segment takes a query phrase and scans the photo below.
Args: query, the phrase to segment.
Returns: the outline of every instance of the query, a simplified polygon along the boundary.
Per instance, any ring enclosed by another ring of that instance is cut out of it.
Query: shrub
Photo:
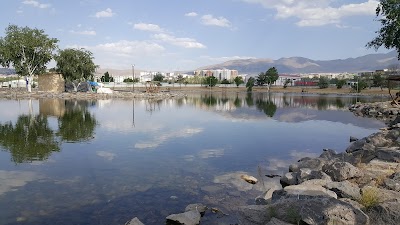
[[[364,189],[363,188],[360,199],[357,201],[367,209],[371,207],[375,206],[380,203],[380,198],[378,189],[374,187],[369,187]]]

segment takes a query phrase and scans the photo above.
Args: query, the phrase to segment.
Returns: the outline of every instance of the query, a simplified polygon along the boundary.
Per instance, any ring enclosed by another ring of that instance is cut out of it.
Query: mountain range
[[[396,51],[392,51],[388,53],[369,54],[361,57],[344,59],[328,60],[314,60],[302,57],[297,57],[281,58],[277,60],[269,59],[247,59],[233,60],[218,64],[199,68],[200,70],[205,69],[220,69],[225,68],[227,69],[238,70],[240,74],[257,74],[261,72],[265,72],[269,67],[275,67],[279,73],[325,73],[360,72],[380,70],[399,64]]]

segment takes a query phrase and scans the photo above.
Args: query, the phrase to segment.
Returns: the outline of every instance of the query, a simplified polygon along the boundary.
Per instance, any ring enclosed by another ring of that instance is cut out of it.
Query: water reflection
[[[88,111],[88,106],[93,104],[86,101],[66,101],[65,104],[67,109],[64,114],[58,120],[58,130],[57,135],[60,136],[61,140],[71,142],[77,142],[86,141],[92,139],[94,135],[94,131],[97,124],[95,117]]]
[[[95,117],[87,110],[94,102],[70,100],[50,99],[52,100],[39,100],[39,114],[34,115],[33,110],[29,110],[31,114],[24,114],[20,115],[14,125],[11,121],[0,123],[0,144],[6,151],[10,152],[11,160],[16,163],[30,163],[34,161],[40,161],[47,160],[53,152],[59,152],[62,141],[86,141],[93,137],[95,128],[97,124]],[[52,116],[58,117],[58,130],[51,128],[48,118]]]
[[[11,160],[16,163],[22,163],[48,159],[52,152],[56,151],[60,151],[60,145],[55,136],[53,130],[49,126],[48,121],[46,116],[40,115],[33,116],[31,115],[20,115],[15,125],[9,122],[0,125],[0,143],[11,155]]]

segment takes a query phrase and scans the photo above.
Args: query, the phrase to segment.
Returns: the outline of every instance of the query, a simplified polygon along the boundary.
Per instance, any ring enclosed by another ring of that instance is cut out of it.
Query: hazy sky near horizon
[[[277,59],[284,57],[300,56],[316,60],[343,59],[375,53],[375,49],[366,49],[365,44],[374,38],[380,25],[375,16],[376,0],[167,0],[139,0],[123,1],[101,0],[2,0],[4,7],[0,16],[0,37],[4,36],[6,27],[10,24],[42,29],[51,37],[59,39],[59,49],[84,47],[94,53],[95,61],[101,68],[130,69],[133,63],[137,69],[166,71],[189,70],[234,59],[255,58],[264,58]],[[388,52],[382,47],[379,52]]]

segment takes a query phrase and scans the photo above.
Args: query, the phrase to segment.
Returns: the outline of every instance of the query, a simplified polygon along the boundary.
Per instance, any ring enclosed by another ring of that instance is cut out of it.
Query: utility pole
[[[132,71],[133,77],[132,75],[133,79],[132,77],[133,84],[132,87],[132,92],[134,92],[134,86],[135,80],[134,67],[136,65],[132,64]]]

